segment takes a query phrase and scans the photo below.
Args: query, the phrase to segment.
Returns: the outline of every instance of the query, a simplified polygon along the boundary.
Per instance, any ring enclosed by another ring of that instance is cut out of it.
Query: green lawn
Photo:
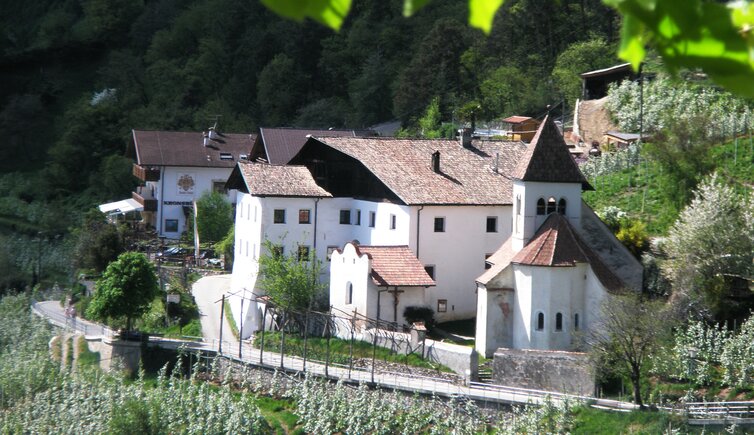
[[[424,360],[417,354],[404,355],[391,352],[388,348],[377,347],[374,352],[376,360],[398,363],[416,367],[432,369],[444,372],[453,372],[447,367]],[[350,365],[351,341],[331,337],[329,347],[329,360],[333,363],[345,365]],[[327,357],[327,339],[319,337],[309,337],[306,343],[306,350],[307,358],[321,361],[325,361]],[[299,337],[294,337],[286,334],[285,339],[286,353],[303,357],[304,351],[304,340]],[[353,359],[371,359],[373,354],[373,347],[370,343],[354,340],[353,345]],[[280,332],[265,332],[264,337],[264,350],[275,352],[280,352]],[[262,342],[261,335],[257,334],[254,338],[254,345],[259,348]]]
[[[596,409],[586,406],[575,409],[573,424],[570,432],[575,435],[580,434],[651,434],[672,433],[672,430],[677,430],[681,433],[688,433],[690,429],[679,416],[674,416],[664,412],[652,411],[615,412]]]

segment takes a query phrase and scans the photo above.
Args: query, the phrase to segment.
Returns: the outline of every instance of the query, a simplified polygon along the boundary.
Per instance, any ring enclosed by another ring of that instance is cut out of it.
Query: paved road
[[[215,275],[201,278],[192,286],[192,292],[200,312],[201,317],[202,335],[207,341],[219,340],[220,336],[220,323],[221,303],[216,301],[221,299],[223,294],[229,292],[231,275]],[[224,341],[232,337],[227,319],[223,317],[222,322],[223,334]]]
[[[80,331],[86,335],[93,336],[111,335],[112,331],[108,328],[102,325],[91,322],[79,317],[71,318],[65,314],[65,310],[61,305],[59,301],[41,301],[33,304],[33,308],[35,312],[48,318],[50,322],[60,327],[67,328],[71,328]]]

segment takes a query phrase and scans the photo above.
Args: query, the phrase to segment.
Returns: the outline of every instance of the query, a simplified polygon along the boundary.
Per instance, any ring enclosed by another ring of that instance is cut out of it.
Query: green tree
[[[664,264],[664,271],[671,280],[673,289],[673,302],[683,311],[691,311],[697,314],[714,316],[719,321],[729,320],[737,316],[746,316],[752,307],[752,299],[738,300],[732,297],[739,292],[750,295],[747,282],[754,274],[754,196],[750,193],[746,196],[739,195],[717,175],[713,175],[700,184],[691,203],[682,211],[678,219],[669,232],[665,247],[668,257]]]
[[[232,270],[233,263],[234,259],[235,245],[235,235],[234,226],[231,227],[226,236],[220,241],[215,245],[216,251],[224,256],[225,268],[227,270]]]
[[[233,225],[232,207],[224,195],[216,192],[205,192],[197,201],[197,223],[200,242],[217,242],[223,239],[228,233]],[[193,220],[189,219],[189,236],[193,238]]]
[[[308,80],[305,73],[299,68],[295,60],[282,53],[275,56],[260,72],[257,87],[257,101],[262,112],[266,123],[272,126],[284,125],[294,117],[297,108],[304,98],[306,93],[306,84]]]
[[[107,222],[105,216],[98,209],[92,209],[85,215],[83,225],[74,232],[77,239],[73,254],[74,266],[81,269],[91,269],[97,272],[101,272],[123,252],[123,241],[116,226]]]
[[[588,71],[607,67],[616,63],[614,48],[610,46],[602,39],[594,39],[586,41],[578,42],[571,45],[558,56],[552,72],[552,76],[558,89],[564,96],[567,104],[574,104],[576,99],[581,97],[581,80],[578,74]]]
[[[86,313],[89,317],[105,321],[121,318],[126,318],[126,329],[130,331],[133,319],[138,317],[146,311],[153,299],[159,295],[160,290],[153,266],[143,254],[134,252],[127,252],[120,255],[117,260],[111,263],[104,272],[103,276],[97,283],[94,295]]]
[[[303,253],[301,245],[298,252],[283,254],[281,246],[277,246],[268,240],[263,243],[264,251],[259,260],[259,286],[274,300],[275,304],[285,310],[291,310],[304,309],[311,306],[321,295],[326,286],[319,281],[322,265],[313,252]]]
[[[670,324],[662,314],[663,303],[644,299],[638,294],[627,293],[622,295],[610,294],[603,302],[600,315],[596,323],[590,327],[585,340],[590,347],[591,355],[601,369],[629,378],[633,388],[634,403],[644,408],[641,388],[642,376],[650,357],[656,350],[670,331]]]

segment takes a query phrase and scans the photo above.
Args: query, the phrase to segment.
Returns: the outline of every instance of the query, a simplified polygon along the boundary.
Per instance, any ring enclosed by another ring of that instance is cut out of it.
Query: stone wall
[[[588,355],[584,353],[559,351],[524,350],[500,348],[494,353],[493,368],[493,382],[497,384],[522,388],[552,391],[589,396],[594,396],[595,382],[592,368],[589,362]]]

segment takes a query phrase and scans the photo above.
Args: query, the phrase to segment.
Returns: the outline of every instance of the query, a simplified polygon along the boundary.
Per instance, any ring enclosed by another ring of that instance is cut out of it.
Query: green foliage
[[[275,304],[285,310],[300,309],[311,307],[321,295],[325,288],[324,284],[319,281],[322,265],[312,251],[307,258],[300,258],[297,252],[285,254],[280,254],[279,247],[267,240],[263,244],[264,250],[259,260],[260,267],[259,274],[259,287],[265,291],[273,300]]]
[[[676,302],[683,305],[683,309],[707,315],[711,314],[718,320],[732,319],[748,312],[751,302],[738,301],[732,305],[730,297],[741,287],[745,288],[753,275],[754,253],[754,218],[754,196],[750,193],[744,196],[736,194],[735,190],[714,173],[698,187],[693,201],[681,212],[678,220],[669,232],[666,247],[668,259],[665,263],[665,270],[672,282]]]
[[[610,46],[602,39],[598,38],[574,43],[560,53],[553,69],[552,74],[558,89],[565,97],[568,104],[573,104],[577,98],[581,98],[582,84],[579,74],[590,71],[611,66],[615,64],[614,48]]]
[[[616,234],[616,238],[625,246],[626,246],[633,255],[638,258],[641,258],[642,253],[648,248],[649,240],[645,225],[641,222],[637,220],[632,220],[624,223]]]
[[[197,222],[199,238],[202,243],[211,242],[217,242],[222,240],[226,237],[233,226],[233,220],[232,207],[224,195],[216,192],[205,192],[197,201]],[[193,239],[193,219],[190,219],[187,232],[190,239]]]
[[[628,427],[632,434],[644,434],[648,435],[662,433],[686,433],[689,429],[682,417],[662,412],[652,412],[634,411],[627,413],[601,410],[588,406],[579,406],[573,410],[573,424],[569,433],[575,434],[614,433],[625,433]]]
[[[225,266],[226,270],[231,270],[233,265],[235,248],[235,226],[231,226],[231,227],[226,236],[215,245],[216,252],[224,256]]]
[[[81,228],[77,229],[75,233],[77,239],[74,254],[74,265],[80,269],[89,269],[100,273],[123,252],[123,242],[116,226],[107,222],[104,215],[96,209],[92,209],[86,215]]]
[[[98,367],[100,360],[100,353],[90,351],[85,337],[83,336],[77,336],[77,344],[78,349],[77,364],[79,368]]]
[[[299,0],[262,0],[263,4],[275,12],[283,16],[300,21],[307,17],[315,20],[336,30],[340,29],[343,22],[349,11],[351,4],[351,0],[316,0],[303,2]]]
[[[418,120],[419,132],[422,137],[430,139],[440,138],[440,133],[441,117],[439,107],[439,98],[435,97],[427,108],[425,114]]]
[[[264,120],[268,125],[277,126],[284,125],[293,118],[297,108],[303,98],[306,91],[307,79],[304,72],[300,70],[295,60],[282,53],[275,56],[260,72],[257,87],[257,101],[264,116]]]
[[[87,316],[96,319],[107,320],[126,317],[126,328],[130,330],[131,320],[140,316],[148,308],[150,303],[159,293],[159,288],[156,276],[152,265],[143,254],[132,252],[127,252],[120,255],[117,260],[111,263],[104,272],[103,276],[97,283],[95,294],[87,310]]]

